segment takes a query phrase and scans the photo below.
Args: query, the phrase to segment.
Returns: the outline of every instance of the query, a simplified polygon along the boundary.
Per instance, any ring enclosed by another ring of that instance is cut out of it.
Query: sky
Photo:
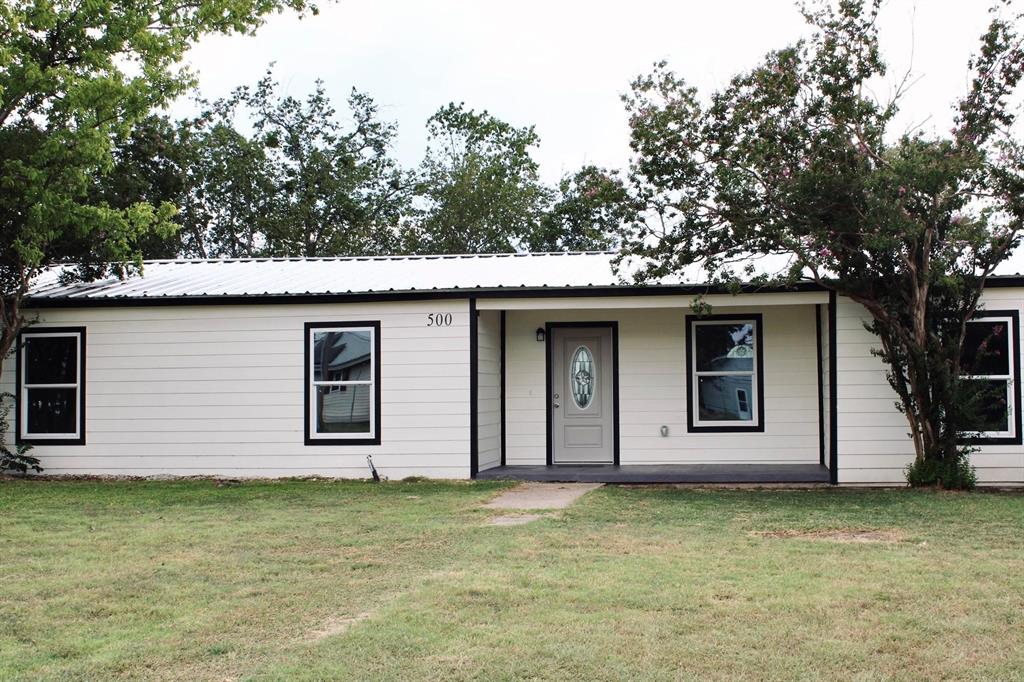
[[[542,142],[535,154],[545,180],[551,182],[587,163],[623,169],[629,162],[628,125],[620,97],[635,76],[648,72],[655,61],[666,59],[674,70],[705,93],[724,85],[734,73],[754,65],[767,51],[788,45],[808,31],[792,0],[623,0],[618,2],[562,0],[471,1],[465,0],[341,0],[322,6],[319,16],[274,15],[254,36],[207,37],[191,51],[188,62],[198,74],[201,95],[210,99],[225,95],[237,85],[256,83],[271,62],[286,94],[305,96],[319,77],[340,112],[352,87],[369,93],[379,104],[381,116],[399,124],[393,155],[406,167],[418,164],[426,147],[425,122],[432,113],[451,100],[485,110],[515,125],[535,125]],[[880,19],[882,45],[893,79],[911,69],[917,80],[904,105],[900,128],[924,123],[926,129],[949,130],[952,103],[968,87],[967,61],[987,23],[987,0],[888,0]],[[183,99],[170,108],[173,115],[189,115],[195,106]],[[885,98],[889,85],[880,83],[878,95]]]

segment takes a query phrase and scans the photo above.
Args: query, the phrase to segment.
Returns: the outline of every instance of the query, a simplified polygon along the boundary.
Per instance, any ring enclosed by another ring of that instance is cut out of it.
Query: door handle
[[[554,408],[556,409],[560,407],[560,404],[556,402],[553,405]]]

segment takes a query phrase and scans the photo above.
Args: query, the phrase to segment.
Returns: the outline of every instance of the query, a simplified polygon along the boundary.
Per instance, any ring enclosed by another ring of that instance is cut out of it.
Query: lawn
[[[0,490],[0,679],[609,679],[859,678],[864,679],[1024,679],[1024,495],[848,490],[761,491],[607,487],[589,494],[569,509],[525,525],[498,527],[487,522],[499,513],[481,508],[504,484],[390,483],[295,481],[218,486],[215,482],[72,482],[2,481]]]

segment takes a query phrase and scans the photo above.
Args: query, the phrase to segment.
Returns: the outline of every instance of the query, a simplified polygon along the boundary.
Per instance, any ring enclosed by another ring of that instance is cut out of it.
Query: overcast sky
[[[289,15],[273,16],[255,37],[208,38],[194,49],[189,60],[199,75],[202,95],[220,97],[237,85],[255,83],[271,61],[287,93],[301,97],[311,90],[314,79],[321,78],[340,112],[352,86],[369,93],[379,103],[382,117],[398,122],[400,133],[393,152],[403,165],[412,166],[421,159],[425,143],[424,123],[433,112],[449,101],[462,101],[517,125],[534,124],[542,140],[536,155],[546,179],[552,181],[586,163],[625,168],[629,158],[627,121],[619,98],[633,77],[648,70],[654,61],[666,58],[674,69],[705,92],[725,83],[732,74],[753,64],[768,50],[789,44],[807,30],[791,0],[628,0],[608,2],[554,0],[503,2],[459,0],[343,0],[322,6],[320,15],[299,20]],[[883,47],[893,74],[905,72],[913,55],[913,71],[921,78],[905,104],[903,125],[932,117],[927,126],[949,129],[951,102],[967,87],[966,62],[987,22],[986,0],[888,0],[881,20]],[[182,101],[171,112],[186,115],[192,108]]]

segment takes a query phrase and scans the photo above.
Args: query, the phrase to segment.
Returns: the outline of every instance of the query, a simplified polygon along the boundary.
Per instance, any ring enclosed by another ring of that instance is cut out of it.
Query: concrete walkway
[[[518,510],[562,509],[567,507],[583,495],[597,488],[601,487],[602,483],[559,483],[527,482],[503,493],[484,506],[491,509]]]

